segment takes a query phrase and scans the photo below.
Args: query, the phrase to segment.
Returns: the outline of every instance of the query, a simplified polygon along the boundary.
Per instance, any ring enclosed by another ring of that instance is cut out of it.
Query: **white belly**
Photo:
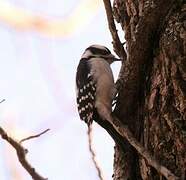
[[[115,88],[113,74],[109,63],[102,59],[96,58],[97,59],[92,59],[90,63],[92,64],[92,72],[95,76],[94,75],[94,80],[96,83],[96,102],[95,106],[98,107],[96,106],[104,105],[111,113],[112,109],[112,101],[114,97],[115,93]]]

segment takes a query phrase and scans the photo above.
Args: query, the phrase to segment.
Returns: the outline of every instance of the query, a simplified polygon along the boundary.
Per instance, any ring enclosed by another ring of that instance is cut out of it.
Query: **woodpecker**
[[[115,96],[116,92],[113,75],[110,65],[115,61],[121,61],[121,59],[116,58],[107,47],[100,45],[90,45],[84,52],[80,60],[79,64],[77,68],[76,79],[76,84],[77,104],[79,115],[81,120],[85,121],[88,125],[88,126],[92,123],[95,118],[101,117],[102,120],[106,120],[110,118],[112,111],[112,102]]]

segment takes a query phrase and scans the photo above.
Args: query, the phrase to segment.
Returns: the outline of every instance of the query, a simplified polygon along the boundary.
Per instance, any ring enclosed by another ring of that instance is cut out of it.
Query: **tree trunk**
[[[185,0],[115,0],[113,9],[114,17],[121,26],[125,34],[126,44],[127,58],[123,63],[120,75],[122,86],[119,92],[119,98],[114,112],[123,124],[127,124],[129,128],[137,140],[157,158],[159,162],[170,170],[181,179],[186,179],[186,21],[186,4]],[[141,157],[130,144],[126,141],[125,149],[121,150],[119,146],[115,146],[114,169],[113,179],[118,180],[131,179],[129,180],[152,179],[162,179],[161,175],[154,169],[147,164],[146,160]]]

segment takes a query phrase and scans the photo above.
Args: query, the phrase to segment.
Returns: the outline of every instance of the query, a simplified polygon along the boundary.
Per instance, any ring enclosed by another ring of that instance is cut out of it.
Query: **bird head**
[[[121,59],[115,57],[107,47],[100,45],[92,45],[87,48],[86,49],[83,54],[82,57],[83,58],[88,58],[86,59],[95,58],[101,58],[105,60],[110,64],[114,62],[115,61],[121,61]]]

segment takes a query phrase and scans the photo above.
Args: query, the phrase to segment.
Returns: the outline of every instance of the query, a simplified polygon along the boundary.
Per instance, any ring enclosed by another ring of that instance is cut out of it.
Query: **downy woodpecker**
[[[115,96],[116,92],[113,75],[110,65],[112,63],[115,61],[119,61],[122,59],[118,59],[112,54],[111,54],[110,50],[104,46],[98,45],[92,45],[85,50],[80,60],[79,64],[77,68],[76,79],[77,103],[79,115],[81,120],[85,121],[89,126],[99,115],[102,120],[109,120],[112,112],[112,102]]]

